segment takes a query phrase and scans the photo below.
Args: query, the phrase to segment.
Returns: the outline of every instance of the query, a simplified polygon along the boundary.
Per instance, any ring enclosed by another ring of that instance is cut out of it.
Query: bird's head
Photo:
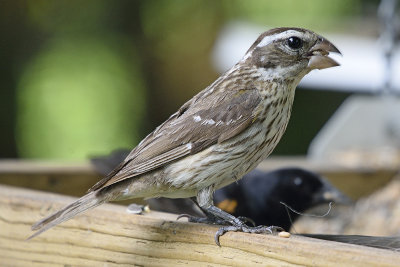
[[[338,66],[337,62],[328,56],[330,52],[335,52],[340,54],[340,52],[333,44],[323,37],[309,30],[298,28],[275,28],[260,35],[244,56],[242,62],[256,66],[263,74],[267,78],[301,78],[313,69],[323,69]]]

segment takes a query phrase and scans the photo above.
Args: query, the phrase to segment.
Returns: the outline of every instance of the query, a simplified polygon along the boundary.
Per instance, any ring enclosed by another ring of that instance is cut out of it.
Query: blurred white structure
[[[346,100],[324,126],[310,144],[308,153],[310,158],[314,160],[334,159],[345,162],[350,164],[356,162],[361,165],[372,164],[377,165],[400,160],[400,98],[395,98],[388,96],[367,96],[353,95],[346,99]]]
[[[323,89],[338,90],[354,92],[378,92],[384,83],[385,67],[382,44],[376,39],[358,36],[323,33],[318,33],[328,39],[337,46],[344,56],[332,55],[341,65],[340,67],[332,68],[321,71],[313,71],[304,78],[299,86],[316,89]],[[222,73],[231,67],[240,60],[247,50],[260,34],[269,29],[266,27],[262,27],[240,22],[233,22],[226,25],[223,29],[216,43],[213,53],[213,63],[216,69]],[[400,92],[400,49],[397,48],[393,60],[393,73],[398,75],[392,75],[392,86],[398,92]]]

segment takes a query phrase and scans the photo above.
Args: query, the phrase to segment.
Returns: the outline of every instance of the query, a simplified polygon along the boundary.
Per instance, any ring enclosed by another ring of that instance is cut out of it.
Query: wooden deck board
[[[216,246],[213,237],[218,227],[175,220],[177,215],[155,212],[142,215],[133,215],[125,212],[125,207],[113,204],[103,205],[56,227],[29,241],[24,240],[31,234],[30,225],[43,216],[71,202],[75,198],[7,186],[0,186],[0,252],[4,266],[23,266],[28,263],[32,266],[58,266],[62,265],[81,266],[133,266],[301,266],[397,266],[400,259],[400,253],[385,250],[314,239],[294,235],[288,239],[275,236],[238,233],[228,233],[221,237],[221,247]]]

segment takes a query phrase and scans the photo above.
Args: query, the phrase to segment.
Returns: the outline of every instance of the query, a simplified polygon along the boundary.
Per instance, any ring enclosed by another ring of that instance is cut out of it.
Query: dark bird
[[[292,224],[300,215],[288,210],[282,203],[284,203],[294,210],[301,213],[311,208],[321,204],[332,202],[339,204],[347,204],[351,202],[350,199],[318,174],[298,167],[291,167],[289,168],[283,168],[267,172],[256,169],[247,174],[239,181],[222,188],[215,191],[214,196],[214,202],[217,207],[237,217],[247,217],[252,219],[256,225],[275,225],[289,231]],[[177,199],[155,198],[148,200],[151,209],[161,211],[175,213],[186,213],[196,217],[204,215],[190,199]],[[92,158],[91,161],[96,171],[100,174],[105,175],[114,169],[118,163],[124,159],[129,153],[129,150],[121,150],[112,151],[110,155]]]
[[[320,204],[331,202],[345,204],[350,202],[349,198],[316,173],[300,168],[293,167],[291,168],[283,168],[268,172],[264,172],[259,170],[254,170],[245,176],[237,183],[233,183],[215,192],[214,199],[216,206],[228,212],[237,217],[247,217],[252,219],[256,225],[275,225],[289,231],[292,224],[300,215],[288,210],[282,203],[286,205],[297,212],[301,213]]]
[[[261,34],[249,49],[241,60],[209,86],[184,104],[180,109],[139,143],[121,163],[109,174],[89,189],[88,193],[71,204],[34,224],[31,229],[37,231],[31,238],[58,224],[70,219],[80,213],[109,201],[136,198],[151,198],[155,197],[184,198],[196,196],[197,203],[205,213],[210,222],[221,220],[230,225],[219,228],[215,236],[216,242],[219,246],[219,236],[228,231],[239,231],[255,233],[268,233],[275,229],[266,226],[250,227],[241,220],[225,212],[213,205],[213,192],[241,178],[255,167],[272,152],[286,129],[290,115],[296,87],[302,78],[313,69],[323,69],[339,65],[328,56],[329,52],[341,53],[332,43],[311,31],[299,28],[276,28]],[[194,217],[189,217],[191,222],[206,222]]]

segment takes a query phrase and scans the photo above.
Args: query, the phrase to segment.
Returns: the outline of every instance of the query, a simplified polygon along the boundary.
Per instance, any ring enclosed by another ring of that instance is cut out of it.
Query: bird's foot
[[[188,218],[188,222],[201,223],[217,225],[229,225],[230,223],[231,222],[215,217],[217,216],[212,216],[211,214],[206,217],[198,217],[187,214],[182,214],[177,217],[177,221],[181,218]],[[248,226],[245,224],[249,223],[255,226],[255,222],[250,218],[246,217],[239,216],[241,217],[237,217],[237,218],[242,224]]]
[[[251,227],[245,224],[241,224],[237,225],[223,226],[219,228],[214,237],[215,241],[218,246],[220,246],[219,237],[223,235],[227,232],[242,232],[246,233],[267,234],[276,234],[279,232],[284,231],[284,229],[278,226],[263,226],[263,225]]]

